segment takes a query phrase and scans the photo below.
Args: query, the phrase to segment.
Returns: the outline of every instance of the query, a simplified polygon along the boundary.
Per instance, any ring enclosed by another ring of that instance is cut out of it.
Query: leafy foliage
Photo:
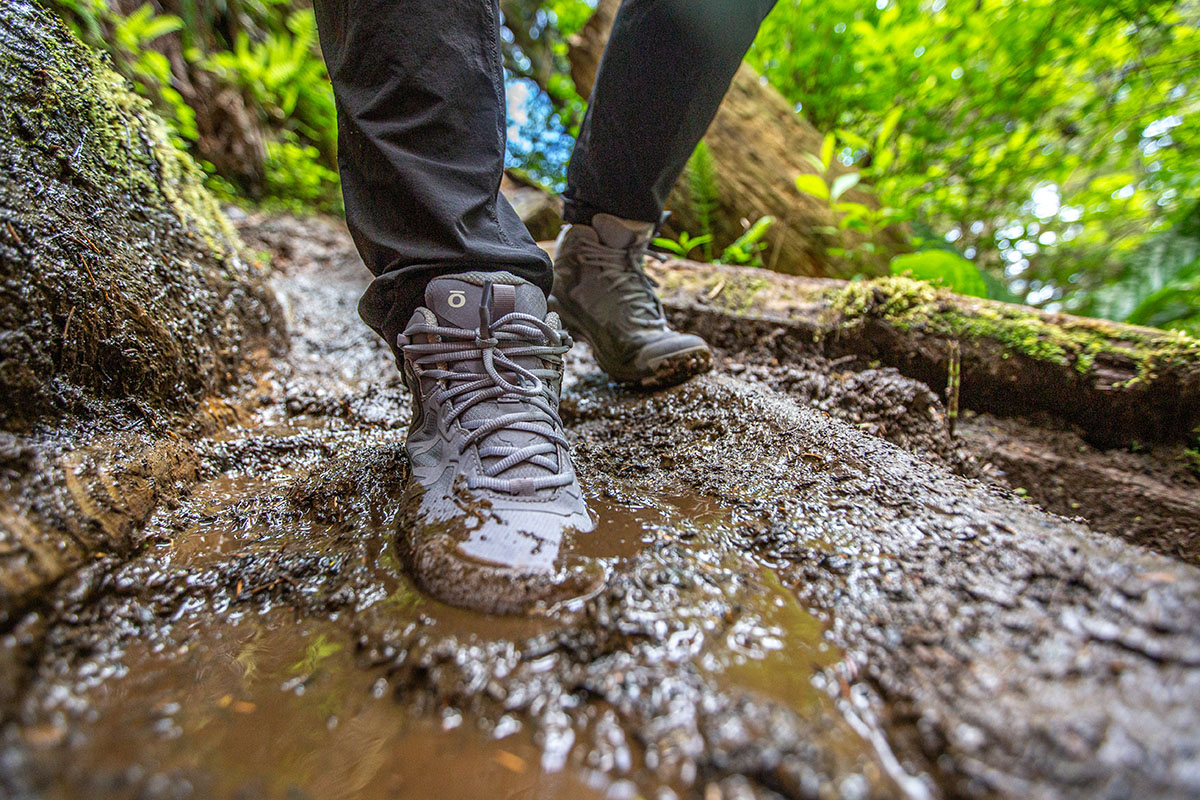
[[[724,249],[716,259],[709,257],[703,258],[716,263],[759,267],[763,266],[761,256],[766,247],[765,234],[774,223],[776,218],[768,215],[749,225],[744,233]],[[655,247],[683,258],[692,257],[692,251],[699,247],[711,247],[712,234],[693,236],[685,231],[675,240],[660,237],[652,240]]]
[[[1085,310],[1094,315],[1145,325],[1181,330],[1200,337],[1200,204],[1196,204],[1186,219],[1174,229],[1152,237],[1128,258],[1125,270],[1120,278],[1092,293]]]
[[[842,198],[846,193],[860,184],[869,170],[835,172],[834,156],[838,136],[830,132],[824,137],[820,154],[804,153],[805,158],[818,170],[815,174],[805,173],[795,177],[796,188],[802,193],[828,204],[836,225],[817,230],[835,239],[839,243],[826,249],[830,254],[857,263],[867,262],[876,251],[876,237],[882,229],[908,218],[903,211],[882,204],[877,206]],[[886,146],[899,114],[892,113],[885,121],[875,140],[877,150],[882,153],[890,153]]]
[[[920,3],[780,0],[748,58],[817,128],[829,132],[819,153],[808,154],[815,172],[796,177],[797,197],[828,204],[834,222],[827,231],[832,255],[868,261],[876,233],[897,221],[909,224],[921,256],[901,268],[976,292],[979,284],[958,260],[925,252],[942,248],[972,262],[991,297],[1195,331],[1200,295],[1196,248],[1200,232],[1187,229],[1200,187],[1200,5],[1182,0],[1078,0],[924,0]],[[309,7],[295,0],[155,0],[123,15],[107,0],[48,0],[87,42],[108,52],[117,68],[157,104],[183,146],[198,147],[197,113],[179,79],[181,66],[242,94],[266,134],[265,201],[338,210],[335,111]],[[510,85],[509,165],[521,168],[545,185],[562,190],[568,154],[586,107],[569,76],[567,41],[593,13],[593,0],[502,0],[501,43]],[[678,254],[734,263],[761,263],[758,238],[770,222],[747,223],[744,237],[720,254],[713,251],[710,219],[721,177],[703,145],[692,155],[684,176],[701,228],[659,246]],[[242,192],[237,179],[208,164],[213,185],[230,197]],[[879,206],[861,200],[873,192]]]
[[[783,0],[768,19],[749,58],[819,129],[837,132],[836,160],[861,172],[883,201],[952,240],[985,271],[1002,277],[1024,301],[1084,308],[1087,294],[1110,280],[1145,238],[1164,228],[1173,211],[1199,189],[1196,83],[1200,82],[1200,37],[1196,4],[1150,0],[1114,3],[1091,0],[1066,4],[1049,0],[937,0],[921,3]],[[884,132],[894,145],[882,150],[871,139]]]
[[[51,4],[84,42],[109,54],[116,69],[130,79],[136,89],[153,100],[181,146],[195,150],[198,140],[197,113],[180,90],[183,77],[172,70],[184,67],[193,77],[201,73],[217,85],[237,90],[245,97],[267,135],[262,201],[295,209],[340,211],[341,197],[336,171],[336,112],[325,68],[319,52],[312,8],[294,8],[290,0],[244,0],[228,4],[221,0],[187,0],[162,5],[178,9],[176,14],[158,12],[148,3],[126,15],[114,9],[107,0],[52,0]],[[210,174],[210,187],[228,199],[236,199],[242,192],[234,176],[224,175],[201,157],[200,161]],[[178,37],[177,45],[160,47],[163,37]],[[174,66],[166,53],[175,53],[180,59]]]
[[[502,52],[509,90],[509,138],[506,164],[534,177],[542,184],[559,191],[564,190],[567,161],[584,115],[585,99],[579,95],[569,73],[567,37],[581,29],[591,15],[594,5],[580,0],[501,0],[502,22]]]
[[[987,287],[977,267],[970,261],[954,253],[940,249],[936,249],[895,256],[890,263],[890,270],[893,275],[907,275],[912,278],[942,285],[959,294],[978,297],[988,297]]]
[[[293,11],[282,19],[285,29],[267,31],[261,40],[254,41],[245,31],[238,33],[231,50],[217,52],[202,61],[203,66],[249,94],[267,118],[274,121],[277,130],[294,133],[302,140],[312,143],[323,156],[331,160],[336,154],[336,111],[324,64],[317,55],[318,43],[315,18],[311,9]]]

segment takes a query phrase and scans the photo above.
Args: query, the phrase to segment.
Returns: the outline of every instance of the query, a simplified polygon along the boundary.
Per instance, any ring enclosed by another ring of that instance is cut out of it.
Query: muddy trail
[[[601,523],[578,548],[606,562],[611,576],[601,593],[523,618],[491,617],[446,607],[417,593],[399,569],[394,549],[396,505],[406,475],[401,445],[409,404],[385,348],[358,322],[354,309],[365,275],[343,230],[319,221],[253,217],[240,223],[248,244],[271,251],[291,341],[289,354],[269,362],[217,431],[197,442],[198,470],[134,535],[133,559],[101,554],[61,582],[0,639],[7,685],[0,748],[0,795],[12,798],[677,798],[1195,797],[1200,789],[1200,569],[1043,511],[993,479],[1004,470],[987,457],[1012,446],[1000,420],[974,419],[963,438],[947,436],[943,406],[930,389],[891,370],[800,360],[786,365],[756,356],[754,346],[724,353],[716,373],[669,391],[646,395],[609,385],[581,347],[573,353],[563,410],[584,486]]]

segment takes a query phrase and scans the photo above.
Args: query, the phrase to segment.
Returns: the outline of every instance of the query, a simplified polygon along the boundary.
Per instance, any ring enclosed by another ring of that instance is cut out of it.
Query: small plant
[[[686,232],[682,232],[677,240],[660,237],[653,240],[654,246],[671,253],[681,258],[688,258],[691,252],[698,247],[710,244],[713,238],[711,234],[707,234],[693,237]]]
[[[873,207],[865,203],[843,199],[847,192],[860,185],[863,179],[882,173],[895,158],[894,151],[888,148],[889,140],[900,119],[900,108],[888,113],[877,134],[874,147],[875,159],[872,168],[833,175],[832,168],[839,135],[832,133],[825,135],[819,155],[805,152],[804,156],[818,172],[798,175],[795,180],[796,187],[802,193],[827,203],[836,224],[816,228],[817,232],[840,239],[841,245],[827,248],[829,254],[836,257],[844,257],[855,263],[869,261],[877,251],[875,240],[883,229],[907,218],[903,211],[885,206]],[[839,133],[849,145],[859,147],[868,143],[860,137],[844,131]],[[860,238],[852,240],[849,233],[859,234]]]
[[[763,240],[767,232],[776,219],[771,216],[764,216],[748,227],[740,237],[724,249],[717,259],[703,259],[716,263],[749,266],[762,266],[761,254],[768,244]],[[711,245],[713,237],[710,233],[695,236],[683,231],[677,240],[666,238],[655,238],[652,243],[655,247],[683,258],[688,258],[693,250]]]
[[[745,233],[727,247],[717,259],[717,263],[761,267],[762,263],[761,254],[768,244],[762,239],[775,221],[775,217],[769,216],[764,216],[748,227]]]
[[[686,170],[686,176],[690,202],[699,227],[699,233],[693,241],[705,240],[700,242],[703,261],[711,261],[713,257],[712,244],[713,236],[712,222],[718,199],[718,183],[714,160],[706,144],[701,141],[689,159]]]

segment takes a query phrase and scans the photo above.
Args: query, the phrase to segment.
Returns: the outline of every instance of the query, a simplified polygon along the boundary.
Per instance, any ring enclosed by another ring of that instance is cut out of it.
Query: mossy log
[[[741,65],[720,108],[704,139],[713,157],[717,174],[717,205],[711,219],[717,248],[731,243],[745,231],[743,220],[751,222],[769,214],[777,220],[764,239],[769,244],[763,261],[774,270],[795,275],[844,277],[865,270],[883,274],[891,256],[908,249],[905,235],[899,227],[888,228],[876,238],[877,253],[872,262],[855,264],[828,256],[827,247],[840,245],[817,231],[837,223],[827,203],[799,192],[794,183],[796,175],[816,173],[804,154],[820,152],[823,136],[749,66]],[[594,15],[570,43],[571,75],[580,94],[588,97],[620,0],[601,0]],[[669,200],[672,229],[698,234],[702,226],[691,204],[686,175],[677,184]],[[869,192],[850,190],[843,199],[876,207],[878,202]]]
[[[747,325],[761,330],[758,342],[782,361],[806,350],[831,358],[854,356],[888,365],[939,390],[946,388],[952,360],[958,359],[961,369],[959,397],[964,407],[1003,414],[1049,413],[1078,425],[1090,441],[1104,446],[1156,440],[1195,441],[1200,420],[1200,341],[1183,334],[1043,311],[1023,306],[956,295],[949,291],[903,277],[890,277],[858,282],[785,276],[762,270],[674,261],[651,269],[663,285],[664,301],[678,324],[707,336],[717,346],[747,341]]]
[[[158,502],[187,488],[197,469],[196,454],[176,431],[206,417],[227,415],[213,397],[234,383],[247,358],[282,348],[277,306],[260,269],[242,257],[237,237],[202,183],[199,168],[173,145],[165,126],[102,59],[79,43],[59,21],[28,0],[6,0],[0,7],[0,398],[0,623],[28,597],[98,552],[120,552]]]

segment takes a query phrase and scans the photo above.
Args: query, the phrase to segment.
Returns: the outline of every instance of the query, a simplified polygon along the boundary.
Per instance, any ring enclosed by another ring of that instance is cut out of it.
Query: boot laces
[[[528,494],[543,489],[565,486],[575,480],[566,453],[570,447],[562,432],[562,420],[548,398],[547,380],[556,380],[572,342],[567,333],[528,313],[513,312],[491,320],[492,283],[485,284],[479,310],[480,326],[474,330],[421,322],[412,324],[404,332],[403,350],[422,375],[437,382],[431,399],[440,406],[450,407],[444,424],[458,424],[468,434],[458,440],[459,456],[476,447],[483,474],[467,476],[469,489],[484,488],[511,494]],[[521,411],[467,418],[467,412],[487,401],[520,401]],[[536,440],[522,447],[488,441],[505,430],[532,434]],[[544,472],[533,477],[504,477],[520,466],[533,464]],[[515,360],[534,356],[547,366],[528,368]],[[415,342],[414,337],[428,337],[434,341]]]
[[[626,248],[612,247],[585,237],[580,237],[576,242],[578,257],[583,266],[600,270],[625,308],[629,310],[628,319],[640,324],[657,327],[665,323],[665,313],[654,289],[659,285],[644,270],[644,260],[647,255],[665,262],[666,257],[649,249],[650,238],[639,238]]]

